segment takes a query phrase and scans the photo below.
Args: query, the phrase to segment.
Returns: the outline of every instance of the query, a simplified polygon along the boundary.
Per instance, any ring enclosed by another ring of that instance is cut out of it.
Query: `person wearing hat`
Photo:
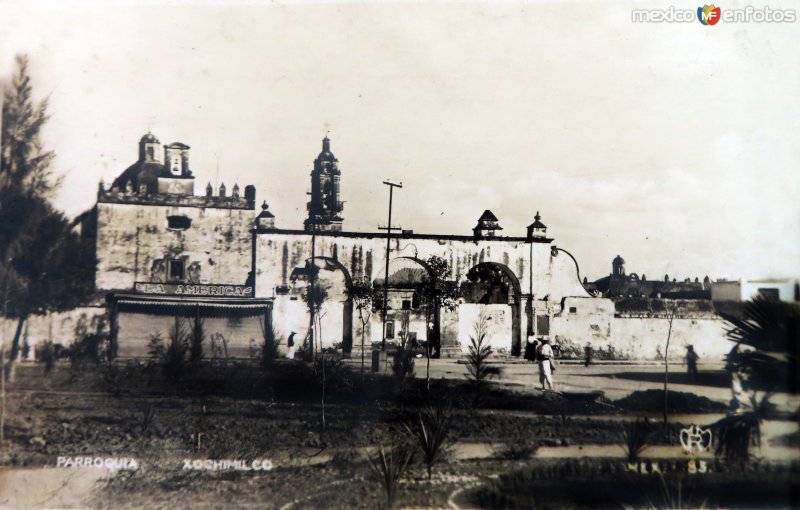
[[[547,389],[554,390],[552,373],[553,369],[552,360],[554,356],[552,347],[551,347],[547,338],[541,338],[541,344],[537,349],[537,356],[539,363],[539,379],[543,390]]]

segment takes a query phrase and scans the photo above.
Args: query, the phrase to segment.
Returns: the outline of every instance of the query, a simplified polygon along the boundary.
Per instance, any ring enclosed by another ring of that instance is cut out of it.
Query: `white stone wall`
[[[646,360],[663,359],[669,328],[669,320],[666,316],[642,317],[626,315],[615,316],[613,303],[610,299],[597,298],[577,299],[565,299],[563,312],[553,317],[551,325],[551,338],[564,349],[582,353],[585,345],[590,342],[595,352],[599,349],[608,352],[611,347],[620,359],[631,359]],[[676,317],[673,321],[669,352],[669,359],[679,360],[684,357],[687,345],[692,345],[704,361],[721,361],[734,345],[725,337],[726,327],[724,321],[716,315],[705,313],[687,317]],[[577,313],[569,313],[570,307],[574,307]]]

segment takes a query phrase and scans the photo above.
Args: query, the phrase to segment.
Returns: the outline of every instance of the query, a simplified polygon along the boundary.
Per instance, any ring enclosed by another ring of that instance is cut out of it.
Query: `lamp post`
[[[390,193],[389,198],[388,223],[386,228],[387,232],[386,262],[385,267],[384,292],[383,307],[383,318],[382,351],[386,351],[386,328],[387,320],[388,298],[388,279],[389,275],[390,245],[392,226],[392,212],[393,190],[395,187],[402,188],[402,183],[395,183],[386,179],[382,184],[389,186]]]

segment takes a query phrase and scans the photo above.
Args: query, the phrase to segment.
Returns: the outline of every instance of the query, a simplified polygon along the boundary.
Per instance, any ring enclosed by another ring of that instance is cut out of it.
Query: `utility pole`
[[[392,224],[392,212],[393,190],[395,187],[402,188],[402,183],[397,183],[387,180],[382,183],[388,185],[390,190],[389,199],[388,224],[386,228],[387,232],[387,239],[386,258],[385,271],[384,288],[383,311],[382,351],[386,351],[386,330],[388,301],[388,288],[389,268],[390,252],[391,248],[390,243],[391,237],[391,233],[393,229]]]
[[[313,203],[314,198],[312,194],[312,206],[310,216],[312,220],[311,258],[309,266],[310,276],[309,274],[310,281],[308,294],[309,318],[309,351],[307,355],[307,361],[313,361],[315,357],[315,301],[316,297],[315,280],[316,273],[315,252],[316,233],[317,227],[317,221],[319,217]]]

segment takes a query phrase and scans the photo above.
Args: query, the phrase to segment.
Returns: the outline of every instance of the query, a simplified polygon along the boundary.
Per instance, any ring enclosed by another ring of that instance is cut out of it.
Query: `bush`
[[[415,374],[415,361],[413,349],[408,334],[410,317],[408,311],[404,311],[401,318],[401,329],[399,333],[399,341],[397,347],[392,356],[392,364],[391,362],[392,371],[399,384],[399,388],[401,393],[407,379],[413,378]]]
[[[266,368],[271,365],[273,361],[279,357],[279,346],[282,339],[277,333],[273,326],[269,326],[265,331],[264,338],[261,344],[260,355],[261,367]]]
[[[449,403],[440,402],[436,405],[428,404],[417,414],[417,419],[410,424],[404,425],[406,431],[412,440],[418,447],[422,454],[426,466],[429,480],[432,476],[432,469],[435,464],[446,457],[453,443],[450,435],[452,428],[452,410]]]
[[[652,432],[650,423],[645,418],[634,420],[621,423],[621,429],[620,437],[622,441],[622,445],[625,451],[628,462],[634,462],[638,461],[640,455],[647,446]]]
[[[400,480],[414,457],[414,453],[412,449],[406,447],[396,440],[391,439],[388,445],[381,442],[378,446],[378,450],[376,455],[368,457],[369,465],[374,476],[381,484],[385,492],[387,500],[387,506],[391,508],[394,505]]]
[[[467,368],[468,372],[467,377],[475,383],[476,388],[480,388],[486,379],[495,376],[500,376],[502,372],[499,367],[489,365],[488,360],[493,352],[486,339],[488,332],[488,319],[482,312],[473,325],[474,335],[470,337],[470,344],[468,348],[467,361]]]
[[[191,323],[189,335],[190,340],[189,359],[192,364],[198,364],[204,357],[204,349],[203,345],[205,340],[205,335],[204,320],[200,319],[201,320],[196,320]]]
[[[175,381],[180,379],[184,374],[187,363],[187,357],[190,347],[189,338],[180,320],[176,318],[174,325],[169,329],[169,342],[165,345],[159,333],[151,335],[148,348],[149,353],[154,362],[160,364],[163,375],[169,379]]]
[[[56,357],[56,350],[52,341],[48,340],[37,346],[35,353],[35,357],[37,361],[44,364],[44,372],[49,373],[55,365]]]

